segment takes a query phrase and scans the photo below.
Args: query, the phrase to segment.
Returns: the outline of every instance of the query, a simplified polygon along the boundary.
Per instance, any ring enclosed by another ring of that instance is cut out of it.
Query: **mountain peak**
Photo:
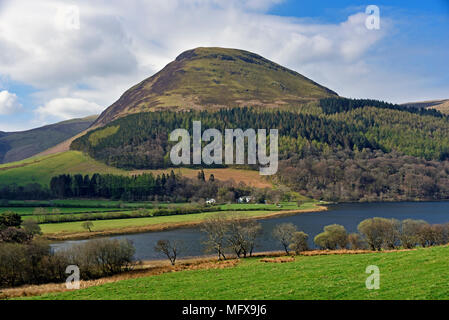
[[[134,113],[163,110],[168,108],[176,110],[207,109],[215,109],[223,107],[256,106],[275,107],[283,105],[296,105],[313,100],[337,95],[336,93],[318,84],[296,72],[273,62],[255,53],[237,49],[213,47],[200,47],[182,52],[175,60],[165,66],[162,70],[131,88],[122,95],[119,100],[104,111],[93,125],[103,125],[115,119]]]

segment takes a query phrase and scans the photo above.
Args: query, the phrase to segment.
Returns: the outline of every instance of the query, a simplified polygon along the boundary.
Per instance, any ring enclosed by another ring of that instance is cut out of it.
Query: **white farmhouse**
[[[252,198],[251,196],[241,196],[243,197],[239,197],[238,202],[241,203],[247,203],[251,202]]]

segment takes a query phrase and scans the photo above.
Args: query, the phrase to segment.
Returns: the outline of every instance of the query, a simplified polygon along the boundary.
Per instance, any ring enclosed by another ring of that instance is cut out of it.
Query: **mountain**
[[[74,119],[61,122],[26,131],[16,132],[0,132],[0,163],[4,163],[18,161],[35,155],[62,142],[67,139],[72,137],[85,130],[94,122],[97,116],[92,116],[80,119]]]
[[[414,108],[425,109],[433,109],[439,111],[444,114],[449,114],[449,99],[445,99],[447,100],[435,100],[418,102],[414,102],[404,103],[403,106]]]
[[[277,64],[254,53],[242,50],[221,48],[208,48],[200,47],[183,53],[157,73],[129,89],[113,104],[102,113],[93,126],[102,126],[115,119],[134,113],[162,110],[168,108],[177,110],[192,109],[216,109],[221,107],[294,105],[322,98],[337,96],[335,92],[322,86],[294,71]]]
[[[399,105],[368,99],[346,99],[295,72],[246,51],[214,48],[198,48],[182,54],[157,74],[128,90],[88,128],[42,153],[48,155],[0,166],[0,178],[10,183],[17,181],[24,185],[30,182],[48,181],[53,175],[65,173],[91,173],[99,170],[138,173],[147,170],[170,170],[174,165],[169,157],[174,142],[168,140],[171,130],[181,128],[192,130],[192,121],[201,119],[202,130],[215,128],[222,132],[228,128],[260,128],[279,129],[279,164],[277,173],[270,178],[272,182],[285,186],[298,193],[311,198],[334,201],[397,201],[449,199],[449,118],[433,108],[445,102],[420,105]],[[211,166],[222,170],[243,169],[259,169],[257,165],[244,165],[225,167],[218,163]],[[52,154],[66,150],[70,144],[71,152]],[[198,170],[198,166],[185,166],[192,170]],[[228,176],[239,176],[233,170]],[[177,112],[188,108],[190,112]]]

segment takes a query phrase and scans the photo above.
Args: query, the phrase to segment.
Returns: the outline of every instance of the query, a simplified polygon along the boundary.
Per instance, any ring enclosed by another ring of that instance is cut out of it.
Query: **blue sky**
[[[0,3],[0,131],[23,130],[66,119],[98,113],[111,104],[129,87],[156,72],[183,51],[198,46],[218,46],[239,48],[255,52],[295,70],[336,91],[342,96],[374,98],[398,103],[413,101],[449,98],[449,0],[411,1],[377,1],[373,2],[322,0],[277,0],[209,1],[201,0],[129,1],[124,7],[122,1],[68,1],[43,0],[36,3],[23,0],[5,0]],[[364,26],[366,6],[371,4],[380,7],[381,30],[367,30]]]

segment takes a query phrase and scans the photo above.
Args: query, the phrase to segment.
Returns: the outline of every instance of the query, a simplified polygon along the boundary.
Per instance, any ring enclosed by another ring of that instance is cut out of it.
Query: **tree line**
[[[93,174],[93,176],[77,174],[73,175],[65,174],[53,177],[50,182],[50,189],[52,194],[58,198],[82,197],[97,198],[107,198],[129,200],[139,200],[146,199],[150,196],[158,196],[171,195],[175,188],[179,186],[181,179],[174,174],[173,170],[168,174],[163,173],[156,176],[150,173],[145,173],[140,175],[126,176],[107,174]]]
[[[91,131],[97,137],[92,140],[88,134],[74,141],[71,148],[87,152],[92,156],[110,165],[125,168],[162,168],[171,166],[168,155],[171,145],[167,138],[170,131],[176,128],[191,129],[193,120],[201,119],[203,129],[214,128],[221,130],[228,128],[277,128],[279,132],[279,154],[281,167],[274,179],[285,183],[293,189],[313,198],[336,201],[380,201],[449,199],[449,172],[448,168],[449,150],[449,124],[447,117],[436,114],[432,110],[407,108],[373,100],[356,100],[331,98],[322,100],[319,107],[294,110],[263,110],[247,108],[223,109],[215,112],[197,111],[176,113],[168,111],[137,114],[118,119],[106,127]],[[111,132],[110,127],[117,128]]]
[[[331,114],[345,112],[360,108],[368,107],[373,107],[381,109],[389,109],[401,111],[423,115],[428,115],[436,117],[445,117],[442,113],[437,110],[433,109],[419,108],[408,107],[377,100],[369,99],[351,99],[339,97],[331,97],[327,98],[324,98],[319,101],[319,105],[325,114]]]
[[[243,185],[238,185],[231,181],[223,181],[215,180],[213,174],[205,178],[204,171],[200,170],[197,178],[188,178],[176,175],[172,169],[169,175],[164,173],[155,176],[154,174],[148,173],[132,176],[126,176],[107,174],[96,174],[83,176],[79,174],[75,175],[64,174],[52,178],[50,184],[50,192],[53,197],[61,199],[66,198],[78,198],[82,197],[91,198],[103,198],[128,201],[167,201],[176,202],[199,201],[200,199],[226,197],[226,194],[231,194],[232,201],[243,195],[249,194],[254,189]]]
[[[295,139],[299,145],[305,140],[315,141],[319,143],[342,148],[352,148],[356,145],[360,148],[370,147],[377,148],[360,131],[356,126],[314,115],[279,111],[273,112],[256,112],[249,108],[235,108],[231,109],[225,109],[215,112],[198,111],[177,113],[169,111],[142,113],[132,115],[119,119],[104,127],[93,131],[73,141],[71,149],[84,151],[94,158],[116,167],[125,168],[152,169],[165,168],[173,166],[168,155],[174,143],[168,141],[168,134],[175,129],[183,128],[191,132],[193,120],[201,120],[202,129],[215,128],[222,131],[231,128],[253,128],[278,129],[280,136]],[[280,154],[286,154],[296,150],[296,144],[289,145],[280,143]],[[108,128],[112,127],[118,128],[112,134]],[[92,139],[92,135],[98,138]],[[102,134],[105,130],[107,134]]]
[[[168,141],[168,135],[173,129],[183,128],[191,131],[193,120],[201,120],[203,130],[214,128],[223,131],[232,128],[256,128],[279,129],[279,152],[282,159],[287,159],[292,155],[299,153],[305,144],[314,144],[323,149],[336,149],[361,150],[365,148],[387,152],[393,151],[430,160],[446,160],[449,156],[449,123],[446,117],[435,116],[433,110],[421,109],[411,109],[400,106],[395,106],[372,100],[354,100],[329,98],[320,102],[330,107],[322,107],[336,112],[319,111],[315,112],[302,112],[300,108],[294,111],[282,110],[270,111],[251,108],[241,108],[223,109],[213,112],[203,111],[181,112],[164,111],[134,114],[116,120],[104,127],[96,129],[77,139],[71,145],[72,149],[84,151],[93,157],[110,165],[121,168],[154,169],[171,167],[169,152],[174,143]],[[337,107],[348,103],[349,107]]]
[[[9,200],[38,200],[76,198],[96,198],[127,201],[155,201],[183,203],[188,202],[204,204],[206,199],[213,198],[221,202],[236,202],[239,197],[252,195],[253,201],[258,203],[286,201],[291,201],[295,197],[289,188],[281,187],[276,189],[266,188],[257,188],[248,186],[243,183],[237,183],[231,178],[225,181],[215,179],[213,174],[206,176],[203,170],[199,170],[196,178],[189,178],[176,174],[172,171],[168,174],[154,175],[150,173],[132,176],[105,174],[81,175],[64,174],[53,177],[50,182],[50,188],[40,187],[40,192],[33,193],[21,192],[23,188],[13,184],[0,188],[0,206],[7,207],[33,206],[38,207],[52,207],[57,205],[51,201],[47,203],[10,203]],[[67,219],[53,209],[48,221],[55,221]],[[57,206],[79,207],[86,207],[83,205],[58,203]],[[106,206],[116,208],[127,207],[121,203],[114,205],[109,204]],[[161,215],[170,214],[159,207]],[[152,204],[141,205],[146,208],[153,208]],[[40,217],[50,215],[37,212]],[[89,206],[105,207],[105,205],[97,205],[93,204]],[[141,215],[142,211],[135,214]],[[112,217],[117,213],[111,213]]]
[[[135,248],[130,241],[123,239],[101,239],[93,240],[65,249],[56,251],[52,250],[49,243],[41,240],[36,240],[24,243],[17,243],[13,242],[3,243],[0,242],[0,288],[5,287],[14,287],[26,284],[60,283],[65,281],[69,275],[66,271],[67,266],[72,265],[78,266],[80,270],[80,279],[85,280],[94,279],[112,275],[130,270],[135,264],[133,257],[135,252]]]
[[[28,220],[24,222],[17,213],[2,213],[0,217],[0,287],[11,287],[26,284],[38,284],[64,281],[67,277],[66,269],[68,265],[77,265],[80,269],[81,279],[86,280],[107,276],[130,270],[136,263],[134,258],[135,248],[129,240],[93,240],[61,250],[51,250],[49,244],[39,238],[41,228],[34,222]],[[336,224],[325,226],[323,232],[315,236],[313,240],[316,246],[323,250],[366,250],[377,251],[403,248],[409,249],[449,244],[449,224],[430,224],[422,220],[406,219],[402,220],[375,217],[361,221],[357,228],[359,232],[349,234],[343,226]],[[206,235],[204,247],[206,253],[214,253],[220,261],[231,257],[244,258],[252,256],[262,234],[261,224],[255,220],[243,219],[230,215],[219,215],[206,219],[200,228]],[[310,249],[308,243],[309,236],[292,223],[283,223],[275,226],[271,235],[287,255],[292,253],[299,254]],[[183,241],[160,239],[155,245],[155,250],[166,256],[174,266],[183,248]]]
[[[307,145],[301,153],[279,163],[279,169],[275,179],[279,182],[306,196],[317,199],[340,202],[369,201],[405,201],[449,199],[449,161],[429,161],[419,158],[404,155],[394,152],[386,153],[376,150],[365,149],[358,151],[343,150],[323,151],[313,145]]]
[[[423,220],[406,219],[401,221],[394,219],[376,217],[362,220],[357,227],[358,233],[348,233],[344,226],[336,224],[325,226],[323,232],[315,236],[313,240],[316,246],[323,250],[343,250],[347,249],[356,250],[370,250],[375,251],[388,250],[392,250],[400,248],[411,249],[418,247],[427,247],[439,245],[444,245],[449,243],[449,224],[430,224]],[[296,226],[290,223],[285,223],[276,226],[273,232],[274,238],[278,240],[282,245],[287,254],[289,253],[288,248],[293,249],[298,248],[297,244],[298,232],[302,233],[303,245],[298,253],[308,249],[306,242],[308,235],[302,232],[297,230]]]
[[[12,287],[25,284],[38,284],[64,281],[68,276],[65,269],[70,265],[79,266],[81,279],[86,280],[112,275],[128,270],[133,266],[135,249],[131,242],[127,240],[110,240],[106,239],[89,241],[66,249],[56,251],[52,250],[49,243],[39,238],[42,233],[38,224],[33,220],[22,221],[21,215],[12,212],[0,213],[0,287]]]
[[[430,224],[422,220],[407,219],[402,221],[378,217],[362,220],[357,227],[358,232],[349,234],[344,226],[336,224],[325,226],[323,232],[316,235],[313,239],[314,244],[321,250],[369,250],[374,251],[401,249],[412,249],[420,246],[425,247],[440,245],[445,245],[449,243],[449,223],[443,224]],[[231,216],[220,215],[206,219],[199,228],[206,234],[206,239],[203,243],[205,253],[214,253],[219,260],[225,260],[231,257],[244,258],[252,256],[262,233],[262,227],[259,222],[248,219],[241,219]],[[295,225],[291,223],[282,223],[275,226],[271,233],[271,237],[279,244],[281,249],[288,255],[292,253],[298,254],[310,250],[308,239],[309,235],[302,231]],[[157,242],[155,250],[163,254],[170,260],[171,264],[175,265],[177,259],[184,249],[181,241],[162,239]]]

